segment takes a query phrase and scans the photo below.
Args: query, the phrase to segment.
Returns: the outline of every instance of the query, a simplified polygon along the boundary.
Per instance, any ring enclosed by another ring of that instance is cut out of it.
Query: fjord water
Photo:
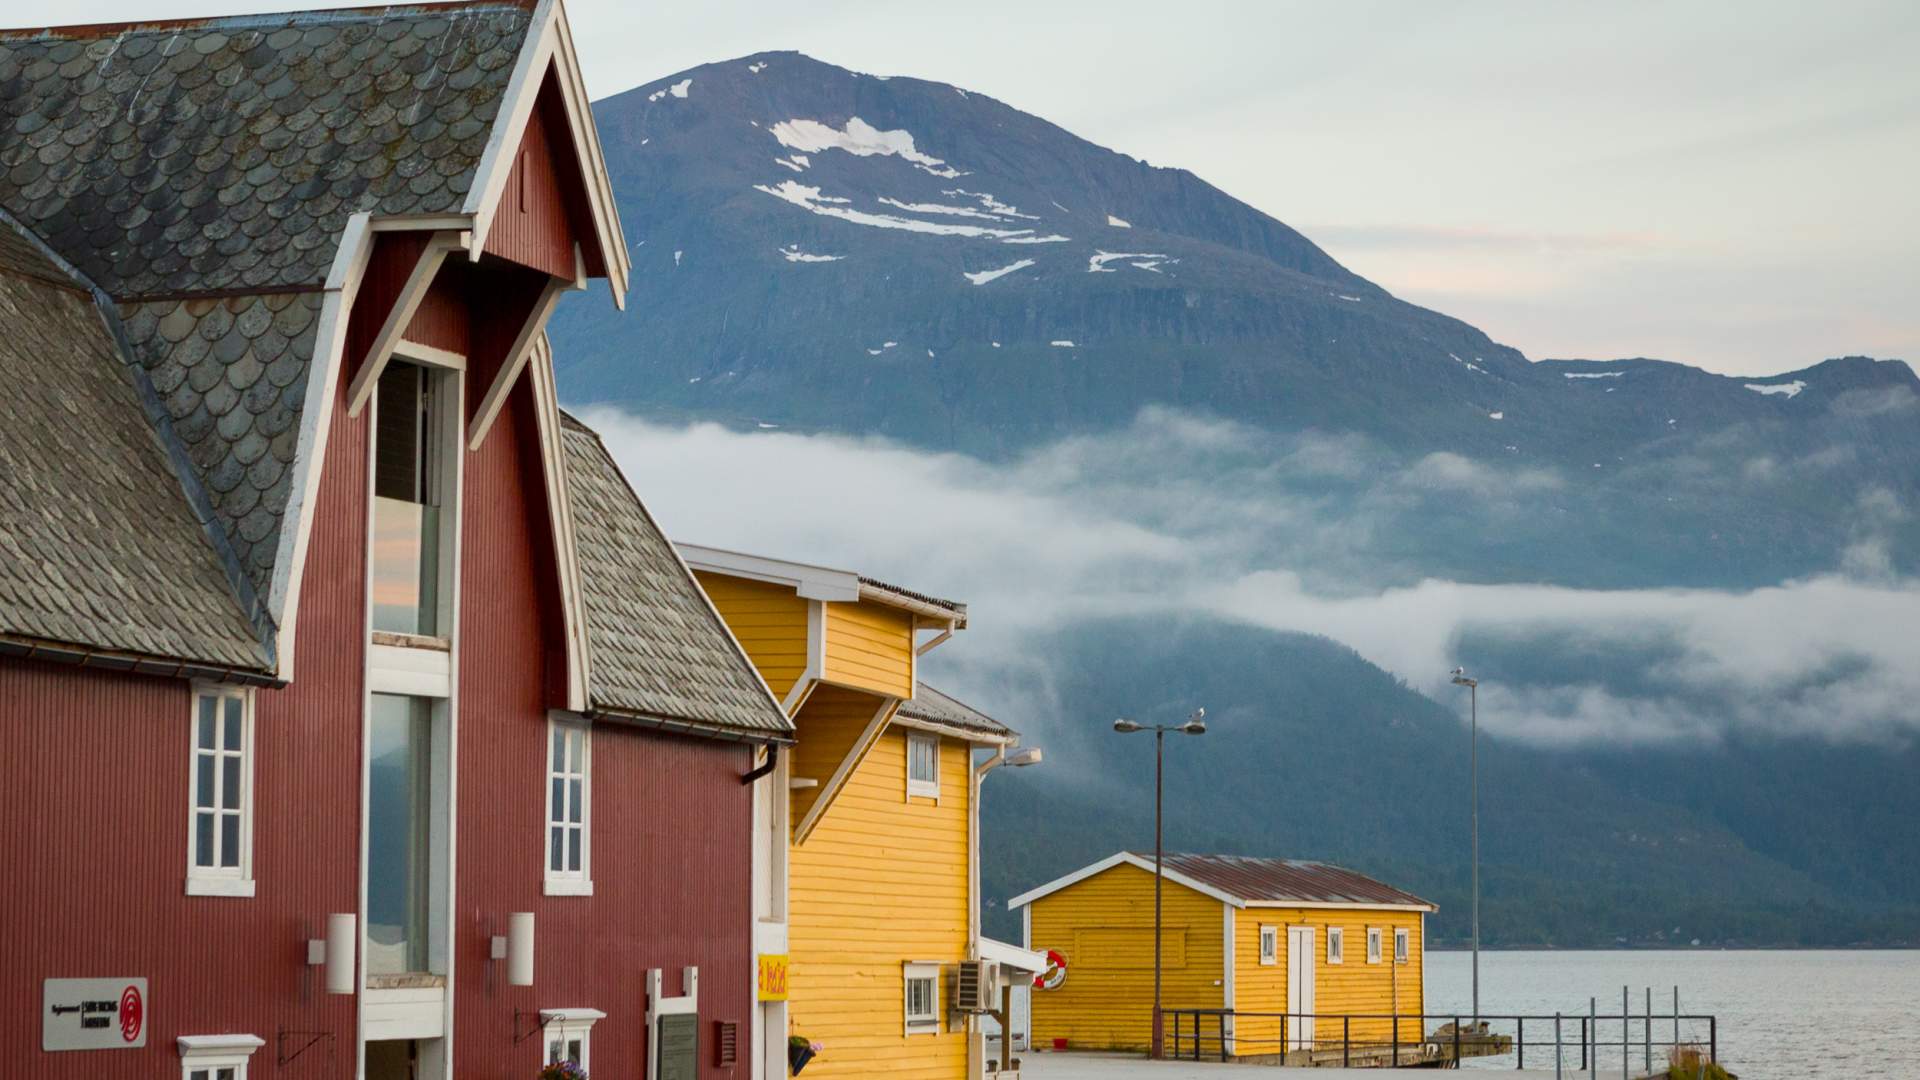
[[[1621,986],[1629,986],[1633,1012],[1645,1009],[1645,988],[1652,986],[1654,1015],[1671,1014],[1673,986],[1680,987],[1681,1012],[1717,1015],[1720,1060],[1744,1080],[1799,1080],[1816,1077],[1920,1078],[1920,950],[1803,951],[1688,951],[1500,951],[1481,954],[1481,1009],[1484,1014],[1585,1015],[1589,998],[1598,998],[1599,1013],[1619,1015]],[[1471,954],[1448,951],[1429,954],[1427,992],[1430,1013],[1471,1012]],[[1551,1021],[1538,1030],[1528,1022],[1526,1064],[1529,1069],[1553,1068]],[[1602,1023],[1598,1076],[1620,1077],[1620,1026]],[[1565,1025],[1567,1076],[1576,1075],[1578,1021]],[[1642,1060],[1641,1026],[1631,1026],[1631,1063],[1637,1076]],[[1474,1068],[1514,1068],[1513,1055],[1470,1062]],[[1705,1043],[1708,1034],[1704,1024],[1682,1025],[1681,1038]],[[1655,1020],[1654,1040],[1671,1040],[1672,1022]]]

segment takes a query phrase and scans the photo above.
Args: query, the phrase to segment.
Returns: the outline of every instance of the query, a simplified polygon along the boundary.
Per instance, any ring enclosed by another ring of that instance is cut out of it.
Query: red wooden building
[[[603,278],[619,303],[630,267],[565,20],[556,0],[475,2],[0,34],[0,632],[0,823],[0,1076],[103,1079],[531,1078],[548,1061],[574,1057],[596,1077],[748,1077],[752,1009],[755,764],[792,735],[789,723],[592,432],[558,411],[543,326],[560,294]]]

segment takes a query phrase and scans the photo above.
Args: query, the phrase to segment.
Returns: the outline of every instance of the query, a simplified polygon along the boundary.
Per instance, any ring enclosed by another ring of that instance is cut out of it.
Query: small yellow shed
[[[1177,1018],[1187,1050],[1197,1018],[1206,1054],[1257,1057],[1368,1046],[1418,1043],[1422,1032],[1425,915],[1438,909],[1424,899],[1347,869],[1319,862],[1219,855],[1170,854],[1163,856],[1162,998],[1164,1010],[1210,1010],[1163,1020],[1169,1051]],[[1026,946],[1054,962],[1031,993],[1030,1036],[1034,1048],[1146,1050],[1151,1041],[1154,953],[1154,865],[1151,853],[1121,852],[1012,899],[1009,906],[1023,910]]]

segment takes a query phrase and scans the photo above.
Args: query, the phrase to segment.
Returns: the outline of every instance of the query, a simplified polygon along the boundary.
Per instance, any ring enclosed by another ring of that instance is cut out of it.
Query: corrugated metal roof
[[[587,615],[590,705],[596,710],[751,736],[781,738],[793,732],[792,721],[784,714],[593,431],[568,414],[562,414],[568,489],[578,567]]]
[[[918,687],[915,697],[903,703],[896,713],[900,716],[997,736],[1013,735],[1012,729],[958,700],[922,682]]]
[[[898,586],[862,575],[859,579],[861,585],[865,588],[877,590],[894,596],[951,612],[958,625],[962,628],[966,626],[967,610],[966,605],[962,602],[936,597]]]
[[[1321,862],[1226,855],[1164,853],[1162,862],[1168,872],[1182,874],[1247,902],[1281,902],[1431,905],[1429,901],[1349,869]],[[1152,851],[1130,853],[1151,863]]]

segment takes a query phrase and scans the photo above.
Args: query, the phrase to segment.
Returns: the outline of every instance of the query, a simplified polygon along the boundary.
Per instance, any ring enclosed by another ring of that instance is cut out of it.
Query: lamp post
[[[1205,709],[1196,709],[1185,722],[1177,725],[1145,725],[1123,718],[1115,720],[1113,727],[1116,732],[1124,734],[1146,730],[1154,733],[1156,745],[1155,773],[1154,912],[1154,989],[1150,1056],[1157,1061],[1163,1057],[1164,1046],[1162,1012],[1162,810],[1164,735],[1171,731],[1194,735],[1205,734]]]
[[[1472,1005],[1474,1021],[1478,1023],[1480,1013],[1479,970],[1480,923],[1479,918],[1479,853],[1478,830],[1477,755],[1477,692],[1478,680],[1467,675],[1464,668],[1455,668],[1452,673],[1452,684],[1469,688],[1471,725],[1470,732],[1471,865],[1472,975]]]

